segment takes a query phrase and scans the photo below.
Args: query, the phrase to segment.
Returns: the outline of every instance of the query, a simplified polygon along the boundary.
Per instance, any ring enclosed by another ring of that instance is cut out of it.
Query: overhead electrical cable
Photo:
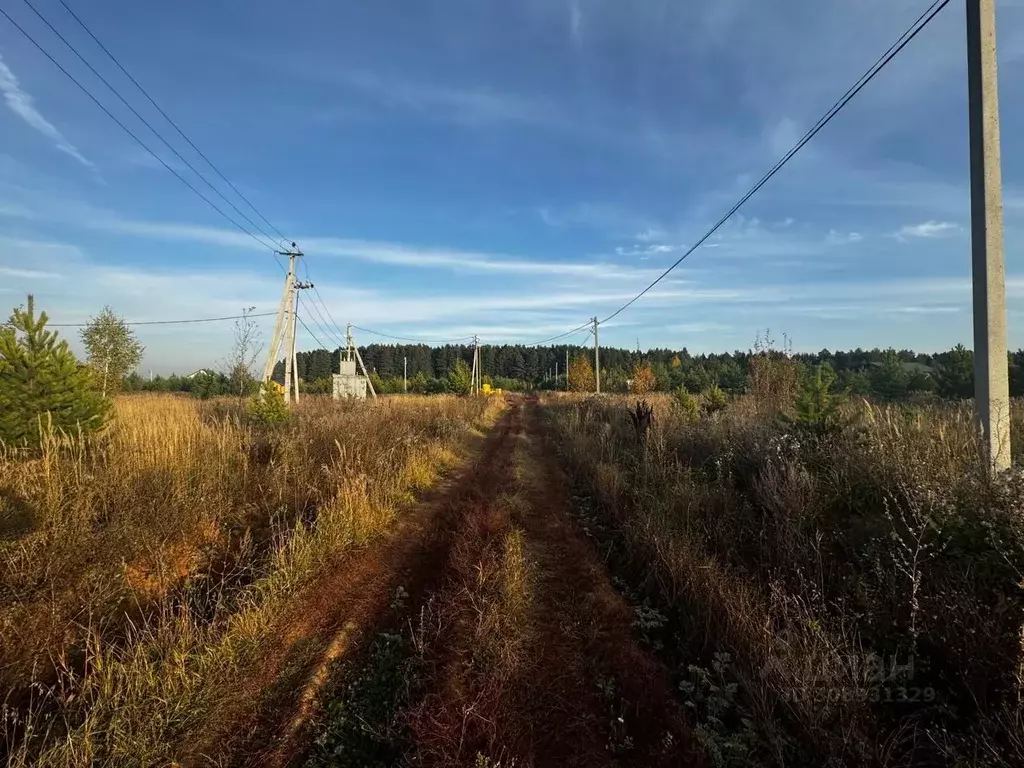
[[[447,340],[428,340],[397,336],[384,333],[367,328],[354,325],[352,327],[357,330],[374,335],[395,340],[427,345],[434,344],[452,344],[456,342],[474,339],[473,335],[465,336]]]
[[[220,170],[164,110],[138,81],[67,4],[64,0],[58,0],[61,4],[73,18],[120,70],[137,88],[160,114],[205,162],[258,217],[284,241],[284,245],[292,241],[286,237]]]
[[[30,0],[22,0],[33,12],[61,41],[131,112],[139,120],[185,165],[206,184],[206,186],[226,203],[253,228],[270,242],[262,244],[271,250],[276,251],[280,244],[227,197],[202,173],[187,159],[142,115],[131,105],[118,89],[114,86],[72,45],[34,5]]]
[[[263,313],[253,313],[241,315],[216,317],[210,318],[186,319],[139,321],[127,321],[123,325],[134,326],[167,325],[178,324],[190,324],[216,322],[222,321],[273,316],[277,314],[276,312],[267,312]],[[87,327],[91,323],[51,323],[47,322],[47,327],[62,327],[66,328]]]
[[[900,37],[855,83],[779,161],[704,234],[684,253],[652,282],[635,296],[605,318],[600,323],[613,319],[647,293],[710,238],[753,196],[769,181],[847,105],[869,83],[949,4],[950,0],[936,0]]]
[[[152,156],[168,171],[226,220],[263,247],[274,251],[274,247],[269,245],[232,218],[192,184],[155,152],[104,105],[99,100],[95,95],[78,80],[62,65],[15,20],[1,7],[0,13],[48,59],[113,121],[141,147]]]
[[[322,349],[327,349],[327,348],[306,324],[302,318],[302,316],[296,311],[295,315],[295,319],[297,319],[300,324],[319,346]]]

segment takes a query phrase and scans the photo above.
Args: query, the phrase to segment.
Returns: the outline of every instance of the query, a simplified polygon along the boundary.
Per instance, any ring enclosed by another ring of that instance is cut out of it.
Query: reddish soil
[[[262,667],[246,681],[243,694],[234,698],[230,712],[221,712],[211,734],[183,765],[207,765],[209,754],[223,753],[225,743],[234,743],[232,764],[250,766],[289,765],[304,752],[308,734],[305,726],[331,662],[353,652],[366,637],[381,626],[396,588],[403,586],[416,605],[440,585],[456,531],[479,500],[492,493],[497,481],[492,467],[507,464],[511,444],[507,437],[512,422],[508,413],[485,438],[474,460],[416,505],[402,513],[388,534],[364,549],[343,558],[322,578],[293,599],[294,611],[280,621],[277,641],[264,649]]]
[[[353,652],[361,642],[386,625],[390,600],[400,584],[410,593],[410,603],[428,612],[431,631],[426,638],[427,693],[406,716],[414,739],[408,759],[414,765],[474,766],[482,755],[494,766],[680,766],[705,764],[694,744],[685,713],[674,697],[669,671],[637,640],[632,609],[611,584],[609,573],[588,538],[576,527],[567,509],[566,483],[545,440],[536,402],[515,400],[485,440],[474,461],[430,497],[402,515],[388,536],[344,561],[295,600],[295,613],[282,622],[279,642],[266,650],[264,666],[249,683],[250,694],[215,737],[236,742],[234,764],[268,766],[293,765],[303,754],[311,734],[307,726],[330,662]],[[510,531],[517,531],[532,576],[522,614],[502,625],[496,598],[504,579],[503,560]],[[197,749],[195,765],[206,750]]]
[[[613,587],[607,571],[588,539],[574,524],[567,510],[566,483],[545,441],[535,402],[512,403],[507,440],[521,439],[521,450],[511,456],[527,479],[513,486],[511,468],[496,466],[494,475],[503,479],[497,493],[508,495],[478,507],[452,551],[452,572],[439,600],[444,634],[428,642],[434,661],[431,692],[410,717],[416,739],[414,765],[474,765],[479,754],[502,766],[676,766],[701,764],[684,712],[673,696],[669,672],[634,639],[633,610]],[[534,579],[519,646],[498,660],[481,659],[477,644],[490,645],[494,638],[480,637],[487,595],[480,585],[500,565],[500,542],[511,529],[521,530]]]

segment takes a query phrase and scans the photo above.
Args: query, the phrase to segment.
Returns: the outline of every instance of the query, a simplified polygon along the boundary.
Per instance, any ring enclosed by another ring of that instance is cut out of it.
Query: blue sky
[[[673,261],[749,187],[925,8],[925,0],[811,0],[623,3],[618,0],[446,0],[432,3],[194,2],[66,1],[247,197],[305,251],[308,271],[335,319],[403,336],[442,340],[474,333],[494,342],[538,340],[615,310]],[[801,350],[887,345],[933,350],[971,342],[967,131],[962,2],[953,2],[865,91],[714,238],[643,299],[602,329],[603,344],[687,347],[698,352],[747,348],[766,326]],[[282,276],[270,255],[216,214],[134,143],[5,20],[0,23],[0,294],[7,310],[32,291],[54,322],[81,322],[107,304],[131,320],[231,315],[248,305],[271,312],[280,296]],[[1020,251],[1024,226],[1024,123],[1024,0],[998,4],[1010,344],[1024,347],[1024,267]],[[165,372],[218,363],[230,349],[231,323],[138,329],[148,351],[142,368]],[[4,7],[139,136],[191,180],[190,174],[19,0],[8,0]],[[32,2],[198,168],[217,181],[55,0]],[[307,312],[307,323],[325,343],[329,336]],[[302,331],[301,348],[318,346]]]

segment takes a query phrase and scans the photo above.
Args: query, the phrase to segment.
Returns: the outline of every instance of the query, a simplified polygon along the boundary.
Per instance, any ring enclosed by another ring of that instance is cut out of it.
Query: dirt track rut
[[[296,603],[297,612],[280,649],[268,649],[268,668],[296,667],[280,694],[267,697],[250,718],[235,762],[251,765],[297,764],[311,735],[306,725],[332,661],[358,651],[360,643],[387,624],[388,603],[399,584],[405,587],[422,621],[418,642],[424,657],[424,691],[404,714],[411,739],[405,760],[412,765],[569,766],[681,766],[702,764],[683,710],[673,695],[670,673],[637,639],[633,609],[620,595],[591,543],[570,516],[563,475],[546,441],[537,403],[513,398],[500,421],[486,437],[476,459],[428,499],[401,517],[391,534],[338,569]],[[314,649],[294,660],[298,640]]]

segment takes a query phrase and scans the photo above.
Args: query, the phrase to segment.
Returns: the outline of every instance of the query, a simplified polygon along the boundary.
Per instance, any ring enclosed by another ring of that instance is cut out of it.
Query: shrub
[[[28,295],[27,310],[20,307],[14,310],[7,325],[0,329],[0,441],[16,446],[34,448],[39,447],[43,430],[50,428],[63,432],[92,432],[102,427],[111,403],[102,395],[90,370],[78,363],[64,339],[59,341],[56,333],[45,329],[48,318],[45,312],[35,315],[33,296]]]
[[[447,381],[449,390],[454,393],[460,395],[469,395],[472,389],[472,372],[468,364],[460,358],[455,363],[448,375]]]
[[[696,397],[687,391],[683,385],[672,392],[672,406],[676,412],[680,414],[685,420],[692,421],[696,420],[700,414],[700,403]]]
[[[727,394],[716,384],[707,388],[701,393],[702,401],[702,408],[704,412],[709,415],[720,412],[726,408],[728,403]]]
[[[248,410],[250,416],[259,426],[272,427],[285,423],[289,417],[289,412],[284,400],[283,391],[269,382],[250,401]]]
[[[817,433],[829,433],[837,431],[841,428],[840,398],[830,391],[837,377],[834,371],[827,363],[816,368],[813,375],[806,378],[796,398],[794,417],[784,416],[784,421],[802,429]]]

